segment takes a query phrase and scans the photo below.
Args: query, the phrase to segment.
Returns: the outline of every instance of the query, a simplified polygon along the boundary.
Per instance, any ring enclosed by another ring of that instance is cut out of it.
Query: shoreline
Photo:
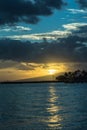
[[[59,81],[22,81],[24,82],[20,81],[16,82],[17,81],[8,81],[4,82],[0,82],[0,84],[21,84],[34,83],[87,83],[87,82],[83,81],[85,82],[80,81],[82,82],[78,81],[80,82],[71,82]]]
[[[0,82],[0,84],[21,84],[34,83],[57,83],[59,81],[22,81],[24,82],[20,81],[16,82],[17,81],[7,81],[9,82],[5,81],[7,82]]]

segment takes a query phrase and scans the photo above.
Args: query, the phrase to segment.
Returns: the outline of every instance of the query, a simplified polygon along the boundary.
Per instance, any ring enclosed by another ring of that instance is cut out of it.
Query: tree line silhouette
[[[80,71],[82,70],[77,70],[73,72],[66,72],[62,75],[56,77],[56,80],[60,82],[67,82],[72,83],[77,82],[75,83],[83,82],[81,83],[86,82],[87,82],[87,71],[84,70]]]

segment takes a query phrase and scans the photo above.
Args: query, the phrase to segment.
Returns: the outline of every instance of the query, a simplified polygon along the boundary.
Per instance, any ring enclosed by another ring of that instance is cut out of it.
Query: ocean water
[[[42,83],[32,84],[28,83],[30,84],[0,84],[0,130],[87,130],[87,84],[74,84],[54,83]]]

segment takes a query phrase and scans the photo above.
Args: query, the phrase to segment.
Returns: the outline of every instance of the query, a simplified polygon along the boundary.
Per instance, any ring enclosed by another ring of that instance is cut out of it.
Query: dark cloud
[[[33,62],[38,63],[55,62],[87,62],[87,37],[79,36],[79,35],[78,31],[74,32],[72,34],[65,38],[61,38],[55,41],[47,42],[46,40],[43,42],[35,43],[27,42],[23,42],[16,40],[0,40],[0,59],[3,60],[10,60],[20,62]],[[80,31],[85,29],[85,33],[87,32],[87,26],[83,27],[85,28],[79,28],[79,32],[81,32],[83,33],[84,31]]]
[[[1,25],[6,24],[12,24],[23,21],[24,22],[35,24],[36,23],[39,21],[39,16],[47,16],[52,14],[54,9],[61,9],[62,5],[64,5],[64,2],[61,0],[54,0],[56,1],[50,0],[34,0],[34,2],[31,1],[33,0],[0,0],[0,23]]]
[[[13,25],[18,22],[24,22],[28,23],[35,24],[41,19],[39,19],[40,17],[38,16],[48,16],[52,14],[55,8],[56,9],[61,9],[62,7],[63,6],[67,4],[62,0],[0,0],[0,25],[8,24],[9,25]],[[87,8],[87,0],[80,0],[76,1],[82,6],[80,7]]]
[[[5,60],[0,60],[0,69],[14,68],[15,68],[19,70],[24,70],[25,71],[30,70],[34,70],[36,66],[26,63],[18,62],[10,60],[7,60],[3,61]]]
[[[80,4],[82,8],[87,8],[87,0],[78,0],[78,1]]]

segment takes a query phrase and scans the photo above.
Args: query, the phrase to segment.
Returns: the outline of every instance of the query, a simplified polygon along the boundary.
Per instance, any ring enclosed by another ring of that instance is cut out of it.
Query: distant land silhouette
[[[80,71],[82,70],[77,70],[73,72],[66,72],[62,75],[56,77],[56,79],[58,82],[62,82],[73,83],[78,83],[82,82],[80,83],[87,82],[87,72],[84,70]]]
[[[5,84],[10,83],[16,83],[14,84],[19,83],[39,83],[43,82],[41,83],[50,82],[54,82],[55,81],[56,83],[56,76],[59,74],[54,74],[56,75],[49,75],[38,77],[33,78],[21,79],[13,81],[5,81],[0,83],[7,83]],[[61,74],[61,73],[60,72],[60,74]]]
[[[57,75],[45,75],[47,76],[43,76],[31,78],[16,80],[17,81],[23,82],[34,81],[44,81],[48,80],[46,81],[54,80],[55,80],[55,79]]]

